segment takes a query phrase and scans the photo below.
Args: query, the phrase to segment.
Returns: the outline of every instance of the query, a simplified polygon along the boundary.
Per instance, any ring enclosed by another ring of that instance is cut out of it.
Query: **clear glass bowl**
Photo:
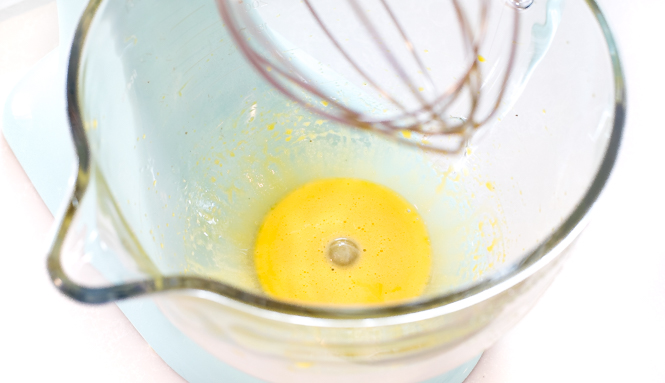
[[[594,1],[570,0],[560,15],[559,1],[537,2],[545,10],[541,28],[556,19],[557,31],[549,49],[515,103],[459,156],[437,155],[328,122],[306,112],[271,88],[244,60],[225,29],[213,1],[144,1],[138,2],[91,1],[81,19],[72,47],[67,86],[69,117],[80,166],[70,202],[63,214],[48,257],[48,268],[55,285],[65,294],[82,302],[101,303],[161,292],[153,297],[167,317],[188,336],[222,361],[264,379],[284,381],[336,381],[340,379],[400,381],[429,379],[472,358],[491,345],[533,306],[559,269],[608,178],[617,155],[624,121],[625,91],[620,62],[608,26]],[[265,212],[287,192],[307,181],[325,177],[352,177],[368,179],[392,188],[417,206],[428,227],[435,255],[431,281],[423,297],[405,302],[368,306],[301,305],[272,299],[263,293],[254,274],[251,253],[253,237]]]

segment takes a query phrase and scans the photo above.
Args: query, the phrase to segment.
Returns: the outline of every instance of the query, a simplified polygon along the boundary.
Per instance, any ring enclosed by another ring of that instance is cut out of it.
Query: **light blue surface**
[[[263,381],[231,367],[220,361],[200,347],[170,323],[150,298],[140,298],[119,303],[117,304],[134,326],[167,364],[189,382],[231,382],[254,383]]]
[[[428,380],[421,382],[424,383],[460,383],[464,381],[468,376],[474,368],[482,356],[482,352],[481,354],[472,359],[468,361],[456,368],[444,374]]]
[[[3,120],[3,133],[31,181],[53,215],[67,198],[70,190],[70,178],[75,174],[76,160],[73,145],[69,134],[64,97],[64,82],[58,77],[58,49],[48,54],[30,70],[10,94],[4,107]]]

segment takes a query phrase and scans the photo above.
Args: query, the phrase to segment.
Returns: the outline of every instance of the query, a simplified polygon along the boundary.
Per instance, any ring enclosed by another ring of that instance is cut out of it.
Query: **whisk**
[[[219,10],[237,45],[252,65],[278,90],[289,98],[326,119],[389,136],[406,144],[444,153],[456,153],[462,150],[472,135],[495,117],[506,96],[520,43],[520,19],[522,11],[530,6],[533,0],[477,0],[471,1],[449,0],[418,2],[379,0],[348,0],[344,1],[306,0],[301,1],[217,0]]]

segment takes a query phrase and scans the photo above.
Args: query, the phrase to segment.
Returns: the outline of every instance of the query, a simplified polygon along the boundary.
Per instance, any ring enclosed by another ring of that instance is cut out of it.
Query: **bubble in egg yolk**
[[[425,224],[413,206],[401,196],[386,187],[371,182],[355,179],[337,178],[311,182],[292,192],[274,206],[264,219],[256,240],[254,256],[257,276],[264,291],[275,298],[296,302],[346,304],[379,303],[397,301],[417,297],[422,294],[429,280],[431,265],[431,248]]]

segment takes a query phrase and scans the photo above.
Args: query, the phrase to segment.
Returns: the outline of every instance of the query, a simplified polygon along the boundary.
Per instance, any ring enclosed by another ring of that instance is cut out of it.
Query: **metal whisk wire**
[[[388,44],[373,22],[362,9],[358,0],[347,0],[349,7],[391,68],[399,77],[419,106],[412,110],[389,91],[363,68],[356,57],[347,50],[326,23],[325,18],[314,6],[311,0],[304,0],[304,4],[329,41],[362,79],[379,95],[397,109],[400,113],[384,118],[377,118],[349,107],[319,88],[316,81],[295,64],[277,46],[269,28],[252,10],[252,5],[245,3],[245,13],[235,9],[243,5],[243,0],[217,0],[222,17],[241,51],[262,76],[278,90],[307,109],[327,119],[385,135],[406,144],[437,152],[448,153],[459,153],[473,133],[495,116],[503,100],[514,64],[519,30],[519,9],[513,6],[513,20],[512,35],[506,67],[499,92],[486,116],[477,117],[479,104],[482,96],[481,87],[483,79],[478,60],[480,47],[487,33],[487,24],[490,0],[480,0],[479,28],[475,29],[459,0],[449,0],[455,12],[465,51],[469,53],[471,58],[460,78],[431,100],[425,98],[412,77],[389,48]],[[396,14],[386,0],[378,0],[382,8],[400,37],[413,62],[433,90],[438,93],[436,84],[415,49],[416,44],[409,37]],[[468,95],[468,111],[465,117],[452,118],[446,115],[451,105],[460,99],[461,94],[466,91]],[[445,144],[433,145],[426,138],[445,138]],[[404,132],[415,132],[422,136],[421,140],[408,139],[411,135]],[[330,107],[320,108],[316,101]],[[258,48],[262,48],[267,54],[260,53]]]

